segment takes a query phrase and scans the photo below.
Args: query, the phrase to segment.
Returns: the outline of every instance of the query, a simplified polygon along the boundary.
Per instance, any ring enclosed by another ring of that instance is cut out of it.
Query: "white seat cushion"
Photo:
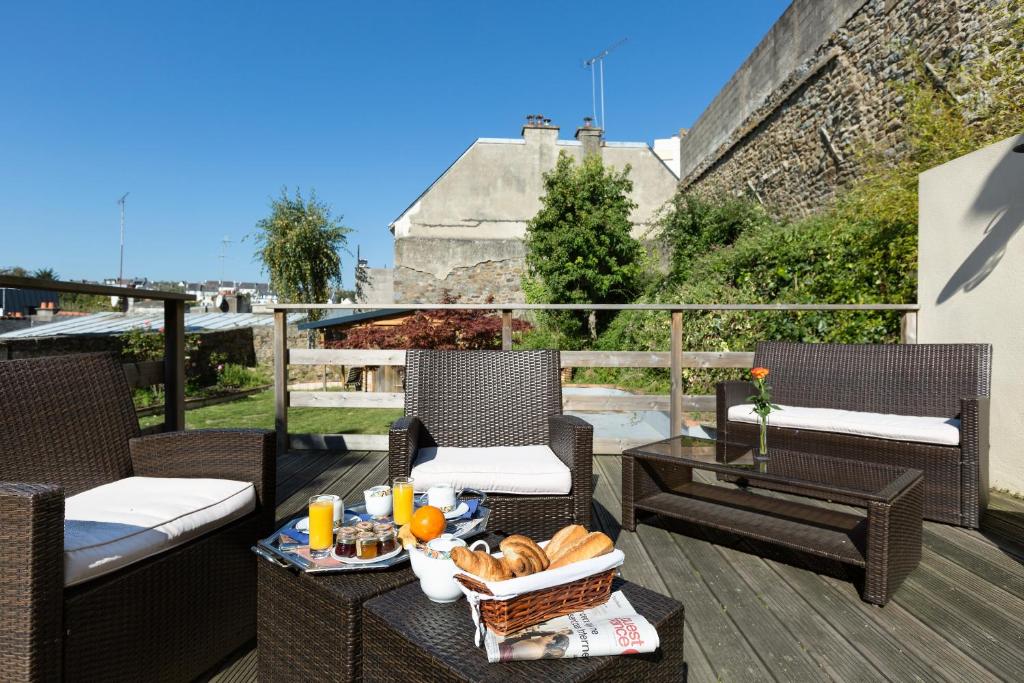
[[[472,488],[491,493],[562,495],[570,493],[572,482],[571,471],[546,445],[466,448],[446,447],[419,448],[411,473],[417,491],[424,491],[434,485],[449,484],[456,488]]]
[[[98,577],[180,545],[252,512],[257,504],[254,486],[249,482],[214,479],[129,477],[82,492],[65,500],[64,553],[64,585],[71,586]]]
[[[782,405],[780,410],[770,412],[769,426],[856,435],[881,439],[955,446],[960,444],[960,420],[939,417],[884,414],[834,409],[800,407]],[[753,411],[753,404],[732,405],[728,411],[728,420],[737,422],[757,423],[759,418]]]

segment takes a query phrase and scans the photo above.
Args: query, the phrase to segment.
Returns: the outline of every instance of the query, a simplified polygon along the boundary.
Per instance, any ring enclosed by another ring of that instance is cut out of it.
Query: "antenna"
[[[219,257],[220,263],[220,276],[219,285],[223,285],[225,256],[227,248],[231,243],[229,236],[225,235],[221,241],[221,249]]]
[[[601,114],[599,127],[607,133],[607,128],[605,118],[604,72],[604,59],[613,51],[626,42],[629,38],[622,38],[596,55],[584,61],[582,67],[590,69],[592,77],[592,106],[593,116],[596,121],[597,115],[595,77],[595,72],[594,65],[596,63],[600,72],[599,78],[600,84],[600,106]]]
[[[125,223],[125,202],[126,198],[130,193],[126,192],[117,202],[120,207],[120,253],[119,268],[118,285],[124,284],[123,268],[124,264]]]

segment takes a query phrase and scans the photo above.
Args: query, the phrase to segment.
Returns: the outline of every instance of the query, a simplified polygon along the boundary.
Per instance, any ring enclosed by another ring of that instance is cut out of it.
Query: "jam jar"
[[[378,536],[371,531],[362,531],[356,537],[356,556],[360,559],[373,559],[378,556],[379,548]]]
[[[337,539],[335,549],[335,554],[340,557],[347,558],[352,558],[356,557],[356,542],[357,530],[352,527],[341,527],[337,533]]]
[[[355,524],[356,530],[361,533],[364,532],[372,532],[374,528],[374,523],[367,521],[361,521]]]
[[[392,552],[397,549],[398,545],[395,533],[392,529],[386,529],[378,534],[379,544],[379,552],[382,556]]]

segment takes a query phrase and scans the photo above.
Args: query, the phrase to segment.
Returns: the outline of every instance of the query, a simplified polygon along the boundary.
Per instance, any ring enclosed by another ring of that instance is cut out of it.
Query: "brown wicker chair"
[[[769,419],[768,440],[775,447],[909,467],[924,471],[924,518],[977,529],[988,495],[988,424],[991,371],[991,345],[979,344],[850,345],[768,342],[757,344],[754,365],[770,368],[769,382],[776,404],[917,416],[958,417],[961,421],[959,446],[949,446],[827,432],[773,427]],[[746,403],[753,390],[748,382],[722,382],[717,387],[718,440],[725,442],[756,443],[758,425],[728,420],[729,406]]]
[[[275,490],[274,432],[255,430],[202,430],[141,436],[130,393],[121,365],[109,354],[85,354],[0,362],[0,668],[0,680],[191,680],[255,636],[256,562],[249,546],[269,531],[273,522]],[[78,585],[64,588],[64,501],[67,496],[131,476],[206,477],[254,482],[258,500],[255,512],[175,548]]]
[[[418,448],[431,446],[470,447],[548,445],[571,472],[572,482],[569,495],[535,495],[488,494],[492,529],[546,538],[566,524],[577,523],[589,528],[591,519],[593,427],[579,418],[562,414],[559,351],[435,351],[411,350],[406,353],[405,390],[405,416],[392,424],[389,434],[389,469],[391,477],[409,476]]]

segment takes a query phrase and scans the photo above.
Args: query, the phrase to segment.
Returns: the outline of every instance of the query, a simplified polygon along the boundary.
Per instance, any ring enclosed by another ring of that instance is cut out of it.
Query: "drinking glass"
[[[394,478],[392,487],[393,499],[393,517],[395,525],[403,525],[409,523],[413,514],[414,498],[413,479],[409,477]]]
[[[317,495],[309,498],[309,546],[311,558],[320,559],[327,557],[330,553],[333,545],[334,513],[334,496],[326,495]]]

